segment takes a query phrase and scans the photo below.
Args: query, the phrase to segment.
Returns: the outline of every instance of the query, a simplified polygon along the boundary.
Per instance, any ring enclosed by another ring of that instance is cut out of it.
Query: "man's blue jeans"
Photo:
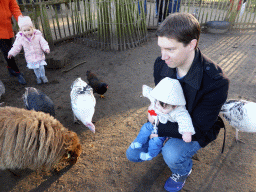
[[[193,163],[192,161],[192,157],[201,147],[197,141],[193,141],[188,143],[185,142],[181,139],[174,138],[170,138],[165,144],[162,149],[162,154],[165,162],[171,170],[172,172],[177,174],[184,175],[188,174],[192,168]],[[142,145],[142,148],[138,149],[133,149],[129,147],[126,152],[127,159],[133,162],[140,162],[144,161],[140,159],[140,153],[143,152],[147,153],[148,147],[148,141],[146,144]]]

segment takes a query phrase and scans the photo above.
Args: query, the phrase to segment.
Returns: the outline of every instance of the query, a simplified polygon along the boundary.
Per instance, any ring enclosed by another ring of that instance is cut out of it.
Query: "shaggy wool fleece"
[[[76,163],[81,153],[81,146],[77,134],[64,127],[58,120],[46,113],[12,107],[0,107],[0,169],[23,169],[28,168],[34,170],[41,168],[42,169],[51,169],[59,162],[68,162],[72,164]]]

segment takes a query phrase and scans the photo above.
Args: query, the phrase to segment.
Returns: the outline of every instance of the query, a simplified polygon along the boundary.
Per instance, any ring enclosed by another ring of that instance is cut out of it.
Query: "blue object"
[[[18,75],[19,74],[12,69],[8,67],[9,68],[7,68],[9,73],[11,77],[17,77]]]
[[[147,0],[144,0],[144,11],[146,15],[147,13]],[[138,0],[138,5],[139,15],[141,13],[140,6],[140,0]]]
[[[26,82],[22,74],[20,72],[17,77],[18,77],[18,82],[23,85],[27,84],[26,83]]]
[[[183,187],[185,183],[186,179],[189,175],[191,172],[190,170],[189,174],[184,175],[182,176],[178,174],[173,173],[168,179],[165,184],[164,188],[168,191],[171,192],[175,192],[180,191]]]
[[[165,142],[166,137],[155,137],[151,139],[148,139],[154,129],[153,125],[149,122],[147,122],[142,126],[140,131],[135,140],[133,143],[140,143],[141,145],[141,146],[148,142],[149,146],[148,147],[148,152],[151,157],[155,157],[160,153],[163,146],[164,140]]]
[[[180,6],[180,1],[182,0],[170,0],[169,3],[168,9],[168,13],[172,13],[179,12]]]
[[[45,113],[49,113],[51,116],[55,116],[55,112],[54,105],[53,101],[45,94],[39,90],[35,89],[36,88],[29,87],[25,94],[24,93],[23,98],[26,108],[29,110],[41,111]]]
[[[30,0],[25,0],[21,1],[23,0],[18,0],[18,4],[23,4],[23,2],[28,3],[30,3]]]

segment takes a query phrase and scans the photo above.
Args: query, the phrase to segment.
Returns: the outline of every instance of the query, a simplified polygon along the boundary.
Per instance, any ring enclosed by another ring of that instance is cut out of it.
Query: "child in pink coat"
[[[45,75],[45,72],[44,65],[48,65],[45,61],[45,56],[44,52],[48,54],[50,53],[50,49],[48,43],[44,38],[42,34],[39,30],[35,29],[31,20],[30,17],[26,16],[20,16],[18,22],[18,23],[20,30],[17,34],[16,37],[15,41],[12,48],[9,52],[8,54],[8,58],[15,57],[21,50],[23,46],[28,69],[33,69],[37,79],[37,84],[46,83],[49,81]]]

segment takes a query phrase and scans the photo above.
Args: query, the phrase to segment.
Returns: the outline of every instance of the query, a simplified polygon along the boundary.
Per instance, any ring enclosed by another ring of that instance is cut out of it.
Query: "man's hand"
[[[192,133],[190,132],[184,132],[182,135],[182,139],[186,142],[191,142],[192,138]]]
[[[48,49],[44,51],[46,52],[45,53],[49,54],[50,52],[50,50]]]

